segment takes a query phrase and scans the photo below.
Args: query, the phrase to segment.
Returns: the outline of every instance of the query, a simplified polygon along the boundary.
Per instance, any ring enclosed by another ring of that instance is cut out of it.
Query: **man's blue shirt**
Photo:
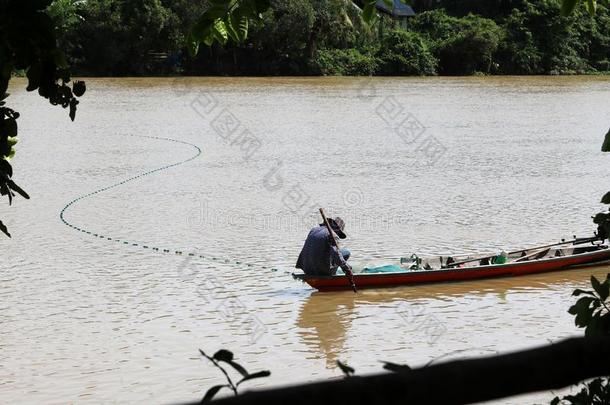
[[[302,269],[307,275],[334,275],[338,266],[348,266],[343,254],[339,253],[333,243],[329,232],[325,226],[319,226],[310,230],[301,252],[299,256],[295,267]]]

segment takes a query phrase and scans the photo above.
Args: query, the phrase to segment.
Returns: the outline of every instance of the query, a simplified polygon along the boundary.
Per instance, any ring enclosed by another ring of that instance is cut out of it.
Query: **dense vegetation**
[[[188,30],[211,5],[203,1],[173,0],[56,0],[49,10],[56,23],[61,47],[66,50],[74,72],[80,75],[163,75],[167,74],[222,75],[393,75],[541,74],[567,74],[610,71],[610,10],[606,4],[599,4],[593,17],[579,6],[570,17],[561,17],[559,0],[449,0],[413,2],[417,15],[402,23],[382,14],[367,25],[353,3],[342,0],[272,0],[268,9],[246,27],[247,37],[240,41],[222,41],[221,34],[230,39],[234,31],[223,28],[218,40],[210,47],[203,46],[195,58],[189,58],[186,48]]]

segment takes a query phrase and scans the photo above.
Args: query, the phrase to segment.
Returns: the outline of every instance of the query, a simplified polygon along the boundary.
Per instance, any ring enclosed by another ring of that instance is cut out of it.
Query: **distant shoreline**
[[[178,75],[174,74],[168,75],[118,75],[110,76],[73,74],[73,78],[88,79],[101,79],[105,78],[112,79],[133,79],[156,78],[162,79],[183,78],[282,78],[468,78],[477,77],[481,78],[486,77],[518,77],[523,78],[546,77],[592,77],[601,76],[603,77],[610,76],[610,71],[605,71],[601,72],[590,72],[570,74],[536,74],[528,75],[506,74],[482,74],[460,75],[190,75],[192,74]],[[25,73],[13,73],[14,78],[27,78]]]

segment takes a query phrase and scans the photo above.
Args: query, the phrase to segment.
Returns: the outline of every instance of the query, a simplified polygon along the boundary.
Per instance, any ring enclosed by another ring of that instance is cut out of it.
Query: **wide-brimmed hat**
[[[334,232],[338,235],[340,239],[344,239],[346,238],[346,234],[344,233],[345,223],[340,217],[335,217],[337,218],[328,218],[328,221],[330,225]],[[322,222],[321,226],[326,226]]]

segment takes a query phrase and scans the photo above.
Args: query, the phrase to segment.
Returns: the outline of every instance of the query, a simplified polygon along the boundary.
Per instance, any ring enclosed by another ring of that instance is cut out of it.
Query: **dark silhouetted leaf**
[[[602,152],[610,152],[610,129],[607,134],[605,136],[604,141],[602,145]]]
[[[18,128],[17,123],[15,119],[9,118],[4,121],[5,135],[9,137],[13,137],[17,136]]]
[[[210,403],[213,398],[219,391],[221,389],[227,385],[217,385],[212,387],[211,387],[206,393],[201,402],[202,403]]]
[[[255,373],[246,375],[246,376],[235,385],[238,386],[242,383],[248,380],[250,380],[258,378],[262,378],[267,377],[271,375],[271,372],[267,370],[263,370],[265,371],[260,371]]]
[[[42,66],[38,63],[34,63],[28,70],[26,74],[28,81],[28,85],[26,89],[28,91],[33,91],[39,88],[41,80],[42,72]]]
[[[223,349],[221,349],[214,354],[213,357],[215,360],[227,362],[227,363],[232,361],[234,357],[233,353],[227,350]]]
[[[593,315],[594,310],[595,306],[591,309],[591,304],[599,300],[594,297],[581,297],[568,311],[570,314],[575,315],[575,325],[579,327],[587,327],[589,324]]]
[[[13,172],[12,167],[8,161],[0,158],[0,178],[3,172],[5,174],[9,177],[13,177]]]
[[[594,296],[594,293],[591,291],[584,290],[580,289],[577,289],[573,291],[572,295],[574,296],[578,296],[583,294],[588,295]]]
[[[591,284],[593,288],[598,295],[600,295],[600,291],[601,285],[600,281],[594,276],[592,275],[590,278]]]
[[[591,276],[591,283],[594,289],[599,296],[602,301],[605,301],[608,297],[610,293],[610,284],[606,281],[602,283],[594,276]]]
[[[585,330],[585,336],[588,337],[596,336],[600,335],[600,315],[598,314],[594,314],[589,321]]]
[[[605,223],[609,218],[610,216],[610,214],[606,213],[597,213],[593,218],[593,222],[598,225],[601,224]]]
[[[5,234],[10,238],[11,236],[9,232],[8,231],[7,227],[0,221],[0,231],[1,231]]]
[[[30,199],[30,196],[13,181],[8,179],[7,184],[11,189],[15,191],[19,194],[24,198],[26,199]]]
[[[591,309],[582,309],[576,314],[575,321],[575,325],[579,327],[585,327],[589,326],[590,323],[593,316],[593,310]]]
[[[86,85],[84,81],[75,81],[73,85],[73,92],[76,97],[81,97],[86,91]]]
[[[346,364],[342,363],[341,361],[337,360],[337,364],[338,366],[345,375],[349,377],[355,373],[355,370],[351,367]]]
[[[222,349],[214,354],[213,359],[227,363],[231,366],[244,377],[248,375],[247,370],[242,366],[234,361],[233,360],[234,356],[232,352]]]
[[[0,195],[4,196],[7,195],[9,196],[9,205],[10,205],[12,201],[11,198],[11,192],[6,183],[6,179],[4,182],[0,182]]]
[[[396,372],[401,372],[410,371],[411,369],[408,365],[398,364],[390,362],[383,361],[384,365],[383,368],[389,371]]]
[[[597,299],[593,297],[581,297],[575,304],[569,308],[568,312],[573,315],[575,315],[579,313],[582,309],[586,309],[590,307],[590,303]]]
[[[237,363],[233,361],[226,361],[226,363],[230,365],[244,377],[248,375],[248,373],[246,369],[244,367]]]
[[[71,120],[74,121],[76,113],[78,102],[76,99],[71,99],[69,104],[70,110],[69,115]]]
[[[606,204],[610,204],[610,192],[608,192],[602,197],[601,202],[601,203]]]

